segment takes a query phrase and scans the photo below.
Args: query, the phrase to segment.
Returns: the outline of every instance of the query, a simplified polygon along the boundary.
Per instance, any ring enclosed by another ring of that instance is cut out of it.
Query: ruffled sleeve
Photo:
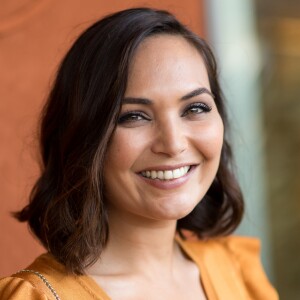
[[[28,281],[25,280],[21,278],[13,277],[7,277],[0,279],[0,299],[3,300],[22,300],[26,299],[31,300],[49,300],[46,295],[35,287]]]
[[[246,288],[251,299],[260,300],[275,300],[279,299],[278,294],[270,283],[263,269],[260,258],[260,243],[258,239],[245,237],[230,236],[223,239],[221,241],[227,250],[229,254],[236,263],[237,268],[239,268],[240,273],[244,282]]]

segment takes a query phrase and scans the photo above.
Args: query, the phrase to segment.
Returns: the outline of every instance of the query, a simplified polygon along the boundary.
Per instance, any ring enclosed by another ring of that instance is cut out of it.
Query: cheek
[[[202,153],[206,159],[207,160],[213,159],[217,159],[219,160],[223,143],[224,129],[223,123],[221,118],[220,117],[215,120],[203,128],[201,128],[200,132],[197,137],[197,142],[198,148]]]
[[[111,204],[126,208],[127,202],[120,201],[126,194],[128,199],[138,199],[139,195],[135,185],[134,172],[138,171],[136,164],[140,157],[144,152],[147,147],[147,144],[142,129],[139,134],[138,130],[131,129],[117,128],[113,136],[112,137],[109,145],[107,151],[104,164],[104,175],[105,195]]]
[[[146,147],[147,141],[144,135],[135,130],[130,130],[122,128],[117,128],[112,138],[109,146],[107,152],[106,157],[105,164],[109,164],[111,170],[112,169],[121,171],[123,170],[127,170],[132,167],[139,156],[143,153],[143,149]]]

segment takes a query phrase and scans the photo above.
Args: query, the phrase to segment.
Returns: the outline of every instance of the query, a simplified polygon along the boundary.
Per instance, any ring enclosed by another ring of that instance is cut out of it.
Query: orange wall
[[[92,0],[81,1],[77,0],[1,0],[0,21],[0,161],[0,234],[1,238],[0,247],[0,276],[7,275],[25,267],[40,253],[44,250],[30,234],[25,224],[17,223],[8,213],[20,209],[26,203],[30,189],[38,175],[36,136],[36,128],[38,115],[48,91],[58,63],[76,36],[93,21],[106,14],[134,6],[148,6],[170,10],[177,15],[179,19],[199,34],[203,33],[202,1],[198,0],[158,0],[146,1],[112,0],[108,1]]]

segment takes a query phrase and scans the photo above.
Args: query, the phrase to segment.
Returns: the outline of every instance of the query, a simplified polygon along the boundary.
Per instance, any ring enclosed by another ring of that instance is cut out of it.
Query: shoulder
[[[238,268],[242,272],[249,269],[248,267],[256,266],[256,269],[259,265],[261,270],[260,257],[260,241],[255,238],[236,236],[229,236],[223,237],[212,238],[205,240],[188,239],[181,242],[187,252],[197,260],[200,260],[207,264],[218,262],[223,264],[227,264],[231,267]],[[256,263],[253,265],[254,261]]]
[[[263,269],[260,258],[260,241],[255,238],[234,236],[214,238],[206,240],[184,241],[185,246],[199,263],[207,268],[212,280],[216,280],[216,278],[222,276],[223,279],[220,279],[220,285],[226,281],[227,285],[236,285],[239,283],[240,288],[244,289],[246,294],[252,299],[278,299],[278,295],[270,283]]]
[[[66,299],[79,300],[86,299],[108,299],[103,291],[92,279],[87,276],[81,275],[79,276],[68,273],[64,265],[58,262],[52,255],[47,253],[40,256],[30,265],[23,270],[16,273],[8,277],[0,279],[0,300],[19,300],[23,299],[34,300],[43,300]]]
[[[199,246],[205,247],[206,251],[212,252],[213,255],[218,255],[229,260],[245,277],[252,273],[263,275],[265,274],[263,270],[260,258],[261,243],[257,238],[236,236],[226,236],[228,237],[215,238],[210,240],[206,242],[199,242]]]
[[[249,252],[259,253],[261,245],[259,244],[261,244],[259,239],[253,237],[235,236],[231,235],[233,236],[222,237],[214,239],[213,240],[217,243],[224,245],[224,247],[231,251],[235,251],[237,248],[241,250],[247,252],[251,251]]]
[[[236,236],[228,236],[224,237],[211,238],[204,240],[200,240],[193,238],[192,239],[180,240],[180,242],[186,249],[191,251],[195,254],[207,256],[218,256],[218,255],[230,257],[235,260],[237,259],[240,260],[258,258],[260,254],[260,241],[256,238]]]
[[[47,296],[40,290],[37,288],[30,282],[22,278],[12,277],[7,277],[0,279],[0,299],[5,300],[10,300],[14,299],[15,300],[23,299],[44,300],[48,300]]]
[[[211,251],[218,255],[223,257],[224,261],[227,259],[239,272],[243,277],[244,280],[248,281],[249,278],[257,278],[257,275],[262,276],[266,279],[265,273],[262,266],[260,256],[261,245],[259,240],[255,238],[235,236],[229,236],[227,237],[217,238],[209,241],[206,246],[206,251]]]
[[[18,272],[8,277],[0,279],[0,299],[6,300],[7,299],[21,299],[46,300],[55,298],[54,294],[55,292],[51,284],[52,282],[57,281],[57,278],[61,279],[64,275],[63,273],[64,267],[57,262],[50,254],[43,254],[36,259],[33,263],[24,270]]]
[[[279,299],[278,295],[275,290],[272,286],[267,277],[263,268],[261,261],[260,255],[261,245],[259,240],[255,238],[235,236],[230,236],[219,240],[219,243],[223,245],[225,251],[227,251],[228,255],[235,261],[241,275],[250,294],[257,299]]]
[[[249,237],[235,236],[230,236],[226,237],[218,238],[212,240],[211,243],[217,245],[225,251],[229,255],[234,259],[240,262],[246,263],[252,260],[260,260],[260,255],[261,245],[260,241],[256,238]]]
[[[261,246],[259,240],[255,238],[236,236],[228,236],[226,237],[221,237],[213,238],[205,240],[187,240],[183,242],[187,248],[194,252],[195,254],[204,255],[205,257],[212,256],[217,257],[215,256],[226,257],[232,260],[247,263],[248,260],[259,259]]]

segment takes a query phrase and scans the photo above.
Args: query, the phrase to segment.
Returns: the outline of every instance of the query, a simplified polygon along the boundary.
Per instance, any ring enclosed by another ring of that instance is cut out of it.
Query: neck
[[[150,275],[157,274],[158,271],[172,273],[176,259],[180,255],[180,251],[177,245],[174,241],[174,237],[176,229],[176,220],[161,221],[151,220],[136,216],[134,217],[116,213],[109,213],[109,224],[110,232],[109,241],[106,247],[102,253],[101,258],[88,272],[95,275],[116,274],[128,274],[141,273]]]

